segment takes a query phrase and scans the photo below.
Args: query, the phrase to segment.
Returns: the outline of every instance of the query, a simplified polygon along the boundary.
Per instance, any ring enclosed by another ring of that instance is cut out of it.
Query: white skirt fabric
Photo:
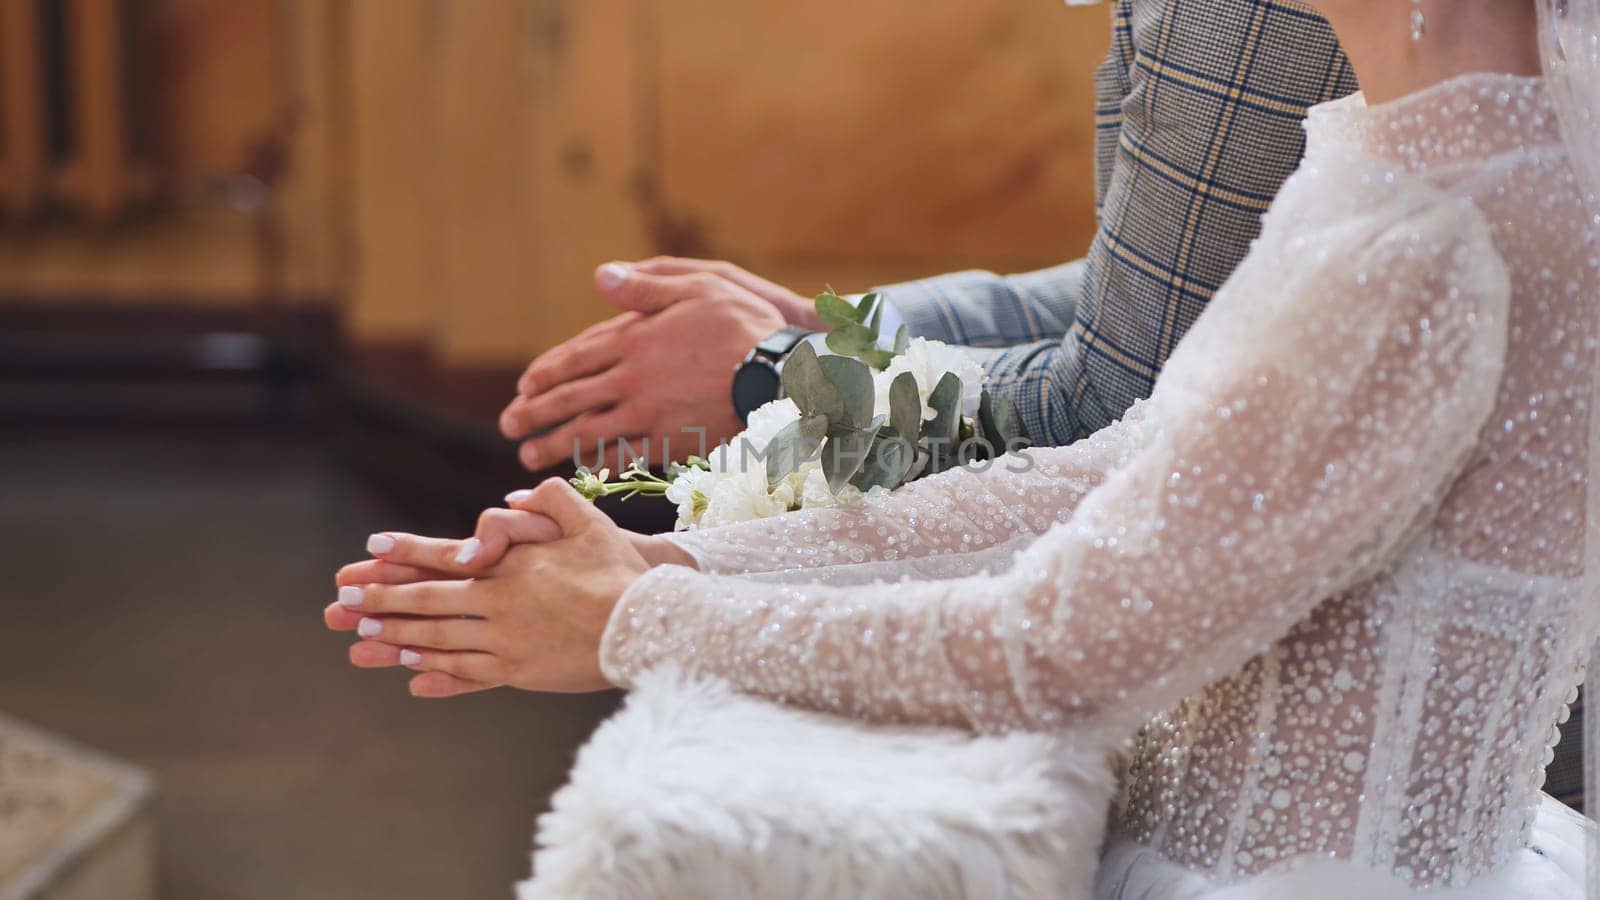
[[[1097,873],[1094,900],[1348,900],[1354,896],[1366,900],[1584,900],[1586,820],[1547,795],[1538,811],[1530,843],[1511,863],[1463,887],[1422,890],[1408,886],[1395,877],[1346,862],[1319,860],[1286,872],[1264,875],[1221,886],[1206,876],[1173,863],[1153,849],[1124,838],[1110,837]]]

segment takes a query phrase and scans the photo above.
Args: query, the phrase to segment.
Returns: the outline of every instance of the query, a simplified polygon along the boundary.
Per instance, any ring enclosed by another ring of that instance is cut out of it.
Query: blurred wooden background
[[[1104,8],[1069,9],[1056,0],[926,0],[887,3],[757,0],[0,0],[0,309],[327,311],[356,357],[390,353],[442,372],[504,373],[610,311],[589,282],[595,264],[663,252],[731,258],[807,293],[829,282],[842,289],[973,265],[1015,271],[1080,255],[1092,233],[1092,71],[1108,40]]]

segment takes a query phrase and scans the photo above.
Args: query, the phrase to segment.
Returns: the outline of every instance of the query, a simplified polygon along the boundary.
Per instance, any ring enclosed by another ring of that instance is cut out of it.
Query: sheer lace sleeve
[[[877,562],[890,562],[986,550],[1022,537],[1037,536],[1068,517],[1081,499],[1139,446],[1144,430],[1142,412],[1135,406],[1122,421],[1079,443],[1044,454],[1029,449],[980,469],[956,469],[918,482],[918,492],[878,492],[844,508],[803,511],[776,518],[669,535],[669,539],[694,557],[701,571],[722,574],[745,574]]]
[[[1131,727],[1259,654],[1322,600],[1383,563],[1436,506],[1473,446],[1495,399],[1505,348],[1509,278],[1475,207],[1419,189],[1370,216],[1335,216],[1320,229],[1310,222],[1263,240],[1174,355],[1144,411],[1137,449],[1082,497],[1065,521],[1055,521],[1049,506],[1074,495],[1039,476],[956,476],[913,485],[874,507],[721,532],[718,541],[802,542],[815,529],[818,556],[887,555],[886,543],[927,528],[942,546],[957,540],[947,520],[977,522],[981,533],[1004,518],[999,504],[1016,504],[1028,527],[1042,531],[1004,574],[849,586],[792,578],[781,583],[663,566],[642,577],[619,601],[601,648],[603,669],[618,684],[667,661],[725,677],[742,689],[863,718],[967,725],[984,730],[1048,727],[1068,722]],[[1041,472],[1069,471],[1078,449],[1035,451]]]

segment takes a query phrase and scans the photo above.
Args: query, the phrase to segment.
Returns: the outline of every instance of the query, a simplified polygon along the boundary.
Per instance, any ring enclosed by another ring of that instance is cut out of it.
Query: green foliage
[[[962,423],[961,412],[962,384],[960,378],[952,372],[944,375],[930,394],[928,404],[935,412],[935,417],[923,425],[922,434],[930,453],[928,474],[934,474],[956,466],[959,437]]]
[[[816,310],[822,321],[832,329],[838,329],[849,325],[862,323],[862,319],[858,318],[858,308],[831,291],[827,291],[817,296],[815,302]]]
[[[985,391],[981,396],[977,420],[979,435],[998,453],[1004,453],[1008,447],[1018,448],[1030,445],[1026,435],[1020,424],[1015,418],[1006,397],[993,398]]]
[[[766,447],[766,468],[768,485],[775,485],[797,469],[803,463],[813,458],[821,447],[828,431],[829,418],[821,415],[802,415],[803,416],[781,429]]]
[[[840,413],[835,419],[835,431],[843,429],[866,429],[873,419],[874,389],[872,373],[867,366],[860,361],[842,356],[825,356],[818,359],[824,376],[839,393],[843,401]]]
[[[891,430],[879,432],[872,444],[860,469],[848,482],[864,492],[878,486],[890,489],[897,487],[905,481],[916,459],[916,447],[907,443]]]
[[[813,450],[815,434],[821,428],[820,459],[831,490],[838,491],[846,482],[866,491],[874,486],[896,487],[910,477],[920,477],[1004,453],[1008,447],[1027,446],[1006,402],[982,394],[977,419],[964,420],[961,408],[963,385],[955,373],[946,373],[926,400],[934,416],[925,422],[915,378],[902,372],[890,385],[888,415],[873,418],[873,370],[882,371],[911,345],[908,328],[901,324],[889,350],[879,344],[885,299],[878,293],[868,293],[855,305],[830,290],[816,297],[817,313],[830,330],[824,341],[832,355],[818,357],[808,345],[797,350],[784,365],[784,388],[806,417],[826,418],[826,428],[813,422],[784,435],[784,454]],[[769,476],[794,471],[787,461],[776,465],[769,455]]]
[[[879,293],[868,293],[855,306],[830,290],[819,295],[815,302],[819,317],[830,329],[825,339],[828,349],[839,356],[855,358],[880,371],[886,367],[895,355],[904,351],[903,347],[893,352],[878,347],[884,301]]]
[[[852,480],[864,465],[886,419],[880,416],[873,419],[865,429],[853,429],[838,433],[830,433],[823,448],[820,462],[830,490],[836,493]]]
[[[781,378],[781,382],[785,395],[794,401],[803,415],[822,416],[831,419],[842,419],[845,411],[844,397],[827,375],[809,342],[802,342],[792,351],[784,362]]]
[[[922,405],[915,377],[910,372],[902,372],[891,383],[889,393],[889,422],[891,431],[904,442],[915,446],[921,436],[922,426]]]
[[[828,333],[824,341],[830,351],[841,356],[858,358],[873,368],[882,371],[889,363],[895,354],[878,348],[878,337],[876,329],[856,323],[851,323]]]
[[[818,458],[830,489],[836,493],[848,484],[865,491],[874,487],[895,488],[907,481],[977,461],[1029,444],[1005,399],[982,393],[976,419],[962,417],[963,383],[954,373],[945,373],[926,400],[934,415],[925,421],[917,382],[910,372],[901,373],[890,383],[888,415],[875,415],[874,371],[883,372],[897,355],[906,353],[912,340],[904,324],[897,331],[890,350],[879,345],[884,298],[873,292],[854,305],[830,290],[816,297],[816,313],[831,330],[824,341],[831,354],[819,356],[810,342],[799,343],[784,362],[781,377],[784,394],[794,402],[802,415],[776,434],[764,451],[768,485],[776,485],[804,463]],[[707,461],[693,457],[683,466],[671,466],[665,480],[637,464],[611,482],[608,471],[581,470],[571,481],[586,498],[662,494],[684,468],[709,468]]]

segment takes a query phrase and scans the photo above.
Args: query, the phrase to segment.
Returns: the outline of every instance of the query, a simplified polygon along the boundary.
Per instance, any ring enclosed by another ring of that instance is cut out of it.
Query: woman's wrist
[[[699,568],[694,556],[667,538],[659,535],[633,535],[633,544],[642,557],[653,567],[665,565],[678,565],[695,569]]]

